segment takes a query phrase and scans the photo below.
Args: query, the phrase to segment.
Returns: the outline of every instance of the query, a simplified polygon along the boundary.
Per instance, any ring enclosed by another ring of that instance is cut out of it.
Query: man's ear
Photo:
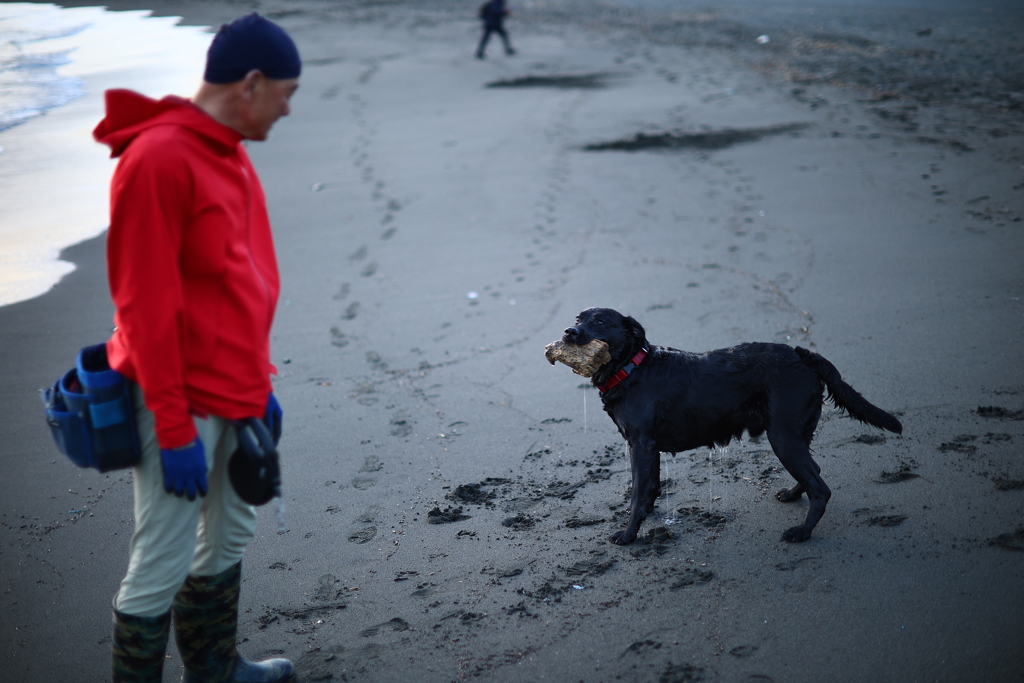
[[[254,97],[257,90],[265,77],[259,69],[253,69],[248,72],[241,82],[241,92],[246,98],[250,100]]]

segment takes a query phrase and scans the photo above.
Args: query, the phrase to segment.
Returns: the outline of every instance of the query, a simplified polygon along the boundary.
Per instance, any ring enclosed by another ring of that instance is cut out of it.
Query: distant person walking
[[[111,366],[138,384],[137,419],[142,445],[141,463],[134,470],[135,522],[127,573],[114,600],[113,683],[160,683],[172,620],[186,683],[290,683],[295,679],[292,663],[282,658],[253,663],[237,654],[236,641],[242,554],[256,530],[256,512],[234,489],[227,464],[238,442],[232,421],[263,416],[269,430],[278,435],[283,413],[272,392],[269,336],[279,291],[278,271],[264,194],[242,140],[266,140],[275,121],[289,113],[302,65],[294,41],[277,25],[254,13],[220,27],[209,49],[203,82],[192,101],[171,95],[158,101],[127,90],[106,91],[106,117],[95,130],[95,139],[110,146],[119,160],[111,185],[111,223],[107,239],[109,277],[117,327],[105,347]]]
[[[510,13],[506,6],[505,0],[488,0],[480,7],[479,14],[480,18],[483,22],[483,34],[476,53],[477,59],[484,59],[486,46],[492,33],[496,33],[501,37],[504,44],[506,55],[515,55],[515,51],[511,46],[510,41],[503,25],[504,20]]]

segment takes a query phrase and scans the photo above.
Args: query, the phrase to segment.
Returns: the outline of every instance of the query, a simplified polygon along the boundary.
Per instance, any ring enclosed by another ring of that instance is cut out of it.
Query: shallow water
[[[80,97],[82,93],[79,79],[58,74],[57,68],[70,62],[70,50],[63,46],[54,45],[59,39],[70,37],[84,29],[86,25],[67,21],[53,21],[54,15],[60,11],[52,6],[17,5],[0,5],[0,132]]]
[[[0,240],[0,306],[43,295],[75,267],[58,259],[61,249],[101,234],[108,224],[108,181],[114,166],[107,149],[92,141],[91,131],[103,116],[103,91],[109,88],[123,86],[157,98],[170,93],[189,95],[197,88],[210,36],[203,28],[177,26],[178,17],[153,18],[148,11],[111,12],[99,7],[71,8],[29,3],[0,3]]]

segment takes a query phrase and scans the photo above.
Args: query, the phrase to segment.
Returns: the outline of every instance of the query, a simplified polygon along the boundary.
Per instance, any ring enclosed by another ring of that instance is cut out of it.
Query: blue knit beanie
[[[280,26],[254,12],[222,26],[214,38],[208,50],[204,81],[215,84],[233,83],[243,79],[250,70],[257,69],[266,77],[279,80],[298,78],[301,72],[301,60],[294,42]]]

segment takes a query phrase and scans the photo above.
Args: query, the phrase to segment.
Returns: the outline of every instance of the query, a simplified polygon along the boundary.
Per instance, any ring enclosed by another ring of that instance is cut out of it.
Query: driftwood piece
[[[553,366],[556,361],[565,364],[575,373],[584,377],[590,377],[596,373],[599,368],[611,360],[608,344],[603,341],[595,339],[584,346],[568,344],[560,340],[548,344],[545,348],[545,357]]]

